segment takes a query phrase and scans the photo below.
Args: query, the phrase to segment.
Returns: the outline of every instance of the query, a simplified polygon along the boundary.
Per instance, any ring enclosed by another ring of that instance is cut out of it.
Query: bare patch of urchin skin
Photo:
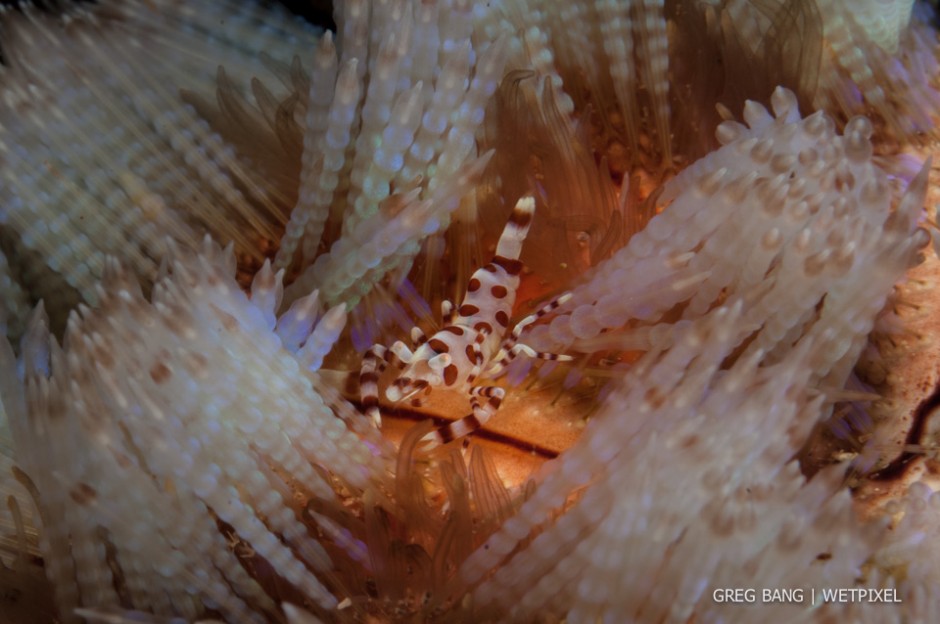
[[[885,331],[873,335],[872,348],[859,364],[858,371],[861,377],[875,387],[883,398],[871,404],[872,428],[867,435],[863,452],[871,455],[872,469],[868,476],[858,482],[855,499],[863,516],[873,514],[890,500],[903,496],[910,484],[919,480],[925,481],[935,490],[940,488],[940,462],[936,459],[940,446],[940,316],[940,260],[930,247],[923,250],[924,262],[908,271],[906,282],[899,284],[884,314]],[[940,162],[934,161],[926,203],[928,213],[932,214],[940,202]]]
[[[497,416],[468,438],[454,444],[472,444],[482,446],[493,461],[506,488],[514,489],[523,486],[544,462],[554,458],[572,446],[598,403],[594,395],[600,380],[589,377],[582,380],[575,388],[563,392],[552,377],[547,382],[530,380],[522,385],[507,388],[507,395]],[[419,407],[404,402],[393,404],[381,398],[382,434],[397,445],[416,422],[429,418],[433,419],[437,425],[456,420],[470,411],[466,393],[445,389],[437,389],[426,397]],[[350,377],[346,376],[347,384],[343,392],[345,398],[354,402],[358,400],[358,386],[347,382]]]

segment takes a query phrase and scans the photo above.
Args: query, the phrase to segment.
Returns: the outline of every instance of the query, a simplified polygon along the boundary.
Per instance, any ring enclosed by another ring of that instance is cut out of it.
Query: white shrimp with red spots
[[[522,321],[506,336],[523,265],[518,259],[534,213],[535,202],[532,196],[524,196],[516,204],[500,238],[493,261],[474,272],[461,305],[455,311],[449,301],[442,305],[446,325],[427,340],[419,328],[412,329],[412,339],[416,347],[414,353],[400,340],[389,348],[376,344],[364,355],[360,376],[360,390],[364,408],[377,427],[381,424],[378,388],[379,376],[389,362],[397,362],[402,372],[386,390],[386,398],[396,403],[440,386],[466,391],[470,395],[471,413],[428,434],[427,442],[441,444],[466,435],[482,426],[494,415],[505,395],[503,388],[492,385],[473,385],[478,379],[495,377],[519,354],[553,360],[571,360],[569,356],[541,353],[517,342],[524,329],[540,317],[552,311],[569,299],[570,293],[556,298]]]

